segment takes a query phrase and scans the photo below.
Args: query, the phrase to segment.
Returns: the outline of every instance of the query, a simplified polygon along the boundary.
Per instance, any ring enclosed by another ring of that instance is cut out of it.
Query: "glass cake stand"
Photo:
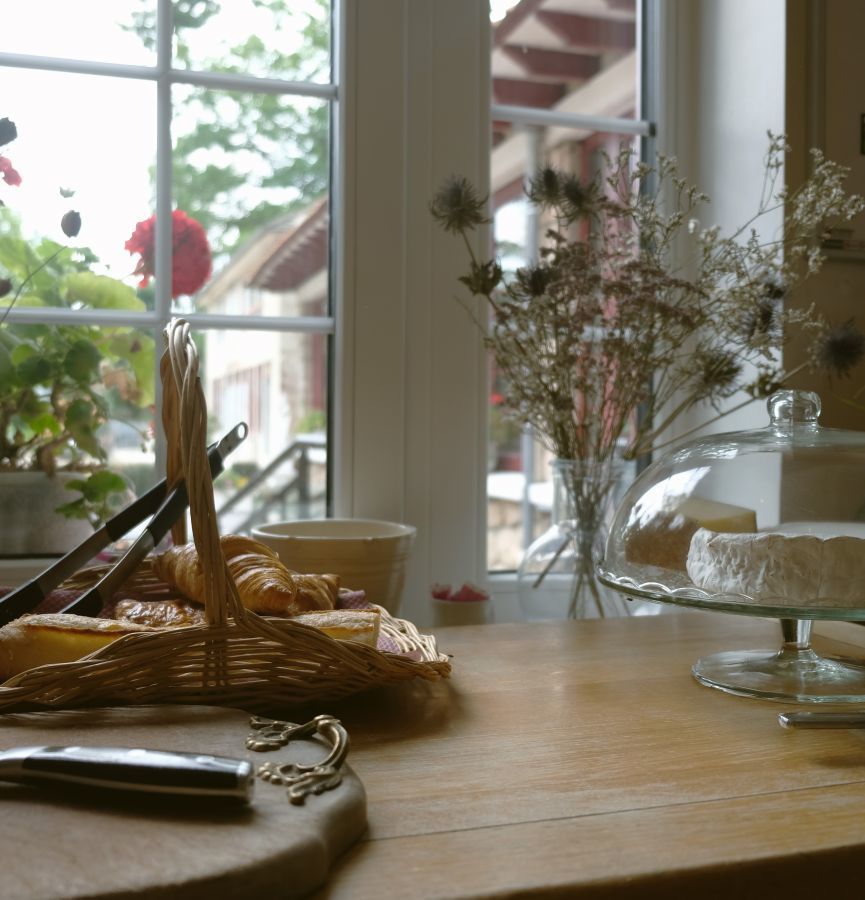
[[[725,651],[698,659],[691,670],[696,680],[705,685],[731,694],[787,702],[814,703],[865,703],[865,665],[849,658],[820,656],[810,645],[813,620],[865,621],[865,608],[777,606],[757,603],[745,596],[711,594],[691,586],[679,587],[653,582],[638,583],[628,576],[618,577],[602,568],[597,573],[603,583],[631,597],[703,610],[780,619],[781,640],[779,649]]]
[[[813,392],[782,390],[768,398],[766,427],[705,436],[678,446],[651,463],[628,488],[615,513],[598,573],[601,582],[631,597],[704,610],[780,620],[782,637],[779,650],[721,652],[698,660],[691,671],[700,683],[734,694],[778,700],[812,703],[865,702],[865,666],[851,660],[824,657],[814,652],[810,641],[813,620],[865,621],[865,433],[820,426],[821,402]]]

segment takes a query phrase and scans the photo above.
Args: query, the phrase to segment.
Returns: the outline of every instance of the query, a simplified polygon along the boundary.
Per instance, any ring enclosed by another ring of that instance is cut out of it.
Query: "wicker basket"
[[[433,637],[420,634],[410,622],[394,618],[381,608],[382,632],[400,652],[382,652],[355,642],[334,640],[316,629],[288,619],[264,618],[243,608],[221,552],[206,445],[206,406],[198,375],[199,359],[185,320],[175,320],[166,329],[167,347],[162,364],[164,420],[168,442],[167,476],[170,485],[181,475],[187,480],[193,538],[205,573],[205,624],[123,636],[106,647],[78,661],[39,667],[15,676],[0,686],[0,709],[158,703],[223,705],[259,711],[342,697],[371,687],[418,677],[434,680],[451,673],[447,656],[438,653]],[[147,560],[137,574],[143,582],[153,581]]]

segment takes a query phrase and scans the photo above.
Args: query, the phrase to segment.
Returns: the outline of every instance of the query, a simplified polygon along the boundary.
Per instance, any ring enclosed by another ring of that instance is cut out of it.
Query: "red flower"
[[[22,180],[20,175],[17,170],[13,167],[9,159],[0,155],[0,173],[7,184],[14,186],[20,185]]]
[[[172,214],[173,249],[172,254],[172,298],[184,294],[193,294],[205,284],[212,272],[212,261],[210,247],[204,230],[200,223],[178,208]],[[133,274],[141,276],[140,286],[145,288],[155,273],[155,215],[138,223],[132,235],[124,245],[130,253],[141,255]]]

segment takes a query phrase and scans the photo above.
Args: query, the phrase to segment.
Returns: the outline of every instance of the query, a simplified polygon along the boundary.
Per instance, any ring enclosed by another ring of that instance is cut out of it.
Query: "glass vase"
[[[525,553],[518,569],[518,597],[523,616],[528,621],[610,617],[629,615],[628,601],[620,594],[602,585],[595,575],[596,565],[603,554],[609,513],[623,476],[624,466],[618,459],[595,462],[556,460],[552,462],[553,484],[552,520],[550,528],[530,545]]]

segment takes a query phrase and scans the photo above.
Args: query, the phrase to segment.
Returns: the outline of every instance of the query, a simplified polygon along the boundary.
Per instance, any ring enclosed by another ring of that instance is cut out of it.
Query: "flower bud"
[[[0,298],[6,296],[12,290],[12,285],[11,281],[7,278],[0,278]]]
[[[64,214],[61,220],[61,228],[65,235],[71,238],[77,236],[81,227],[81,215],[76,211],[70,210]]]
[[[7,118],[2,118],[0,121],[0,147],[16,139],[17,135],[17,130],[15,124]]]

